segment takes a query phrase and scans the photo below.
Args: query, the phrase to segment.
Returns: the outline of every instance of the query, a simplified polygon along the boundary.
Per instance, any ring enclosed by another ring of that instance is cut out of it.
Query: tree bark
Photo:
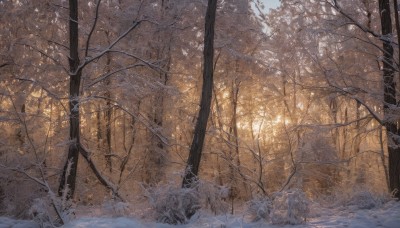
[[[197,178],[198,174],[204,141],[212,97],[213,79],[213,68],[214,46],[214,29],[217,4],[217,0],[208,0],[208,3],[205,21],[204,48],[203,54],[204,60],[203,79],[202,94],[199,113],[190,150],[189,156],[187,162],[186,172],[183,180],[182,187],[191,187],[193,181]]]
[[[69,118],[70,124],[70,135],[69,137],[70,141],[67,160],[65,164],[61,178],[58,194],[61,196],[66,191],[67,200],[73,196],[75,189],[80,142],[80,127],[79,120],[80,116],[79,111],[79,92],[81,80],[81,70],[77,70],[80,63],[78,49],[78,0],[69,0],[69,14],[70,18],[69,23],[69,31],[70,53],[69,59],[70,77],[69,100],[69,106],[70,114]]]
[[[111,158],[112,152],[112,130],[111,123],[113,108],[111,102],[111,93],[109,89],[111,83],[111,79],[107,79],[106,83],[107,87],[105,95],[107,99],[106,104],[105,116],[106,128],[105,126],[106,134],[106,150],[105,154],[106,166],[111,174],[112,171],[112,162]],[[110,58],[108,54],[107,56],[107,62],[108,68],[110,63]]]
[[[384,111],[386,132],[388,140],[388,149],[389,157],[388,161],[389,175],[389,183],[390,191],[393,192],[395,197],[400,198],[400,150],[397,138],[399,135],[399,130],[396,122],[393,117],[395,111],[390,108],[397,106],[396,95],[396,90],[394,76],[394,70],[393,66],[394,60],[393,58],[394,52],[392,45],[390,41],[392,34],[392,25],[390,9],[390,0],[379,0],[379,8],[381,23],[382,35],[388,39],[383,41],[383,71],[384,93]]]

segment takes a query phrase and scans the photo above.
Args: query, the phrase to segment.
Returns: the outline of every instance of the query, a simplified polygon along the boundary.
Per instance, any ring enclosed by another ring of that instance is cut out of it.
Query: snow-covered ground
[[[240,215],[234,215],[206,216],[202,215],[194,216],[189,224],[176,226],[165,224],[156,223],[130,217],[115,217],[111,218],[103,217],[85,217],[74,220],[63,226],[66,228],[106,228],[113,227],[117,228],[132,227],[155,227],[159,228],[176,227],[267,227],[275,228],[280,227],[300,228],[307,227],[330,228],[344,227],[361,228],[373,228],[377,227],[388,228],[400,228],[400,202],[391,201],[379,207],[371,209],[358,209],[350,207],[324,208],[313,205],[311,216],[304,225],[287,225],[283,226],[273,225],[265,221],[251,221],[250,217],[244,213]],[[32,221],[20,220],[15,220],[4,217],[0,217],[0,228],[19,228],[40,227]]]

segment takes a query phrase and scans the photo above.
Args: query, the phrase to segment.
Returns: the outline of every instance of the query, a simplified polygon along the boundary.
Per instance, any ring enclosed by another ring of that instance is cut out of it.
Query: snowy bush
[[[272,209],[272,202],[270,198],[266,197],[257,197],[249,202],[249,208],[248,210],[251,215],[252,215],[253,219],[251,220],[256,221],[263,219],[264,220],[269,220],[270,213]]]
[[[75,218],[74,213],[74,206],[69,200],[65,207],[61,208],[61,198],[55,197],[50,194],[50,195],[43,197],[34,199],[32,204],[28,211],[31,218],[36,222],[42,227],[53,227],[57,225],[61,225],[64,222],[68,222]],[[59,219],[62,218],[62,221]]]
[[[349,205],[354,205],[359,209],[371,209],[377,206],[380,202],[377,200],[375,198],[369,191],[365,190],[363,191],[359,191],[352,195],[347,203]]]
[[[38,223],[41,227],[53,227],[54,225],[51,218],[50,211],[49,212],[50,205],[49,201],[45,198],[38,198],[34,200],[32,205],[29,210],[29,213],[32,217],[34,221]]]
[[[272,205],[272,209],[270,214],[271,222],[274,224],[300,224],[305,222],[308,216],[309,212],[309,203],[303,191],[298,189],[292,189],[281,192],[275,193]]]
[[[226,213],[229,208],[229,204],[223,200],[229,196],[229,190],[223,186],[217,186],[208,182],[198,181],[194,183],[192,188],[182,188],[174,183],[165,184],[153,187],[146,187],[142,185],[145,195],[148,199],[155,213],[156,220],[159,222],[173,224],[184,224],[201,208],[204,210],[209,210],[211,213],[216,214]]]
[[[350,188],[346,191],[340,190],[336,191],[336,195],[333,198],[334,202],[334,206],[343,206],[352,207],[355,209],[370,209],[374,208],[379,207],[386,202],[387,202],[392,198],[387,194],[379,194],[372,191],[364,185],[360,185],[362,186],[357,186]]]
[[[123,202],[107,201],[103,203],[103,208],[109,216],[110,215],[111,215],[115,217],[126,216],[128,215],[130,210],[131,210],[130,207],[129,203]]]
[[[213,184],[209,182],[202,181],[198,181],[198,188],[200,204],[203,209],[209,209],[214,215],[227,213],[229,209],[230,205],[225,201],[229,196],[229,188],[226,186],[218,186]]]
[[[298,189],[293,189],[280,192],[273,194],[272,200],[268,197],[258,197],[250,201],[248,210],[250,214],[253,218],[253,221],[264,220],[270,221],[274,224],[300,224],[305,222],[308,215],[310,211],[309,207],[309,203],[303,191]]]
[[[177,187],[172,184],[168,184],[170,185],[165,185],[153,187],[145,187],[145,194],[148,198],[152,207],[153,207],[157,221],[159,222],[171,224],[183,224],[187,223],[190,218],[200,207],[199,197],[199,193],[196,188],[183,188]]]

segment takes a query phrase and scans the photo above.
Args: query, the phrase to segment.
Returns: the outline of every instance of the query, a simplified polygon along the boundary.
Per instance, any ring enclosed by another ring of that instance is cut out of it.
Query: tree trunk
[[[98,105],[96,114],[97,126],[97,130],[96,134],[97,140],[97,147],[100,152],[103,144],[102,129],[101,112],[101,107],[102,106]]]
[[[111,174],[112,171],[112,162],[111,158],[112,150],[112,129],[111,124],[112,114],[113,108],[110,100],[111,98],[111,92],[109,91],[109,87],[111,83],[110,79],[107,79],[106,86],[107,84],[107,90],[105,94],[105,95],[107,99],[106,104],[105,116],[106,128],[105,126],[106,134],[106,150],[105,154],[106,166]],[[109,57],[106,58],[108,58],[107,62],[109,65]]]
[[[360,110],[361,106],[361,103],[357,101],[356,104],[356,121],[357,119],[355,126],[355,132],[356,134],[354,140],[354,154],[357,155],[360,153],[361,139],[361,135],[360,137],[361,131],[361,126],[360,122],[361,114]]]
[[[397,124],[393,117],[395,111],[390,108],[393,106],[397,106],[393,64],[393,60],[394,50],[390,41],[383,41],[383,71],[384,93],[384,105],[385,125],[388,139],[389,167],[389,181],[390,191],[395,192],[395,197],[400,198],[400,150],[397,138],[399,134]],[[390,0],[379,0],[379,9],[381,22],[382,36],[391,38],[392,33],[392,25],[390,9]]]
[[[213,68],[214,46],[214,27],[216,14],[217,0],[208,0],[208,3],[205,21],[204,48],[203,54],[204,58],[203,81],[202,94],[199,113],[190,150],[186,169],[186,173],[183,179],[182,187],[190,187],[195,178],[197,178],[198,174],[204,141],[208,119],[210,111],[210,107],[212,98],[213,78]]]
[[[69,0],[69,14],[70,18],[69,23],[69,30],[70,52],[69,60],[70,76],[69,103],[70,114],[69,118],[70,124],[70,141],[67,160],[65,164],[61,178],[58,194],[61,196],[65,191],[67,199],[71,198],[73,196],[75,189],[80,142],[79,105],[79,93],[81,78],[81,70],[77,70],[80,63],[78,49],[78,0]]]
[[[111,174],[112,172],[112,129],[111,125],[113,109],[111,101],[111,93],[110,89],[112,82],[110,78],[106,79],[106,87],[105,96],[107,100],[106,101],[106,109],[104,115],[106,126],[105,125],[106,146],[105,155],[106,167],[109,171]],[[105,69],[106,73],[110,73],[111,69],[111,57],[110,52],[104,55],[106,55],[106,62]],[[109,46],[111,44],[110,33],[110,32],[105,30],[105,34],[107,38],[107,42]]]

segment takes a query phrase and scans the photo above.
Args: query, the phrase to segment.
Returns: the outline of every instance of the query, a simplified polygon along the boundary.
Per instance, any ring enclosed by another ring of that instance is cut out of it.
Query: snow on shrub
[[[228,212],[230,206],[228,202],[225,201],[229,196],[230,189],[228,187],[224,186],[218,186],[206,181],[199,181],[198,184],[199,197],[201,208],[205,209],[209,209],[214,215],[223,214]]]
[[[156,220],[159,222],[171,224],[184,224],[201,208],[205,210],[208,210],[214,214],[226,213],[229,208],[229,204],[223,200],[229,195],[225,187],[217,186],[207,182],[199,181],[194,183],[192,188],[182,188],[174,183],[164,184],[152,187],[142,185],[146,197],[148,198],[149,202],[155,213]]]
[[[39,227],[54,227],[55,225],[52,220],[53,214],[51,208],[51,204],[49,199],[45,197],[41,198],[38,198],[34,199],[32,205],[29,210],[29,214],[31,215],[33,220],[41,226]]]
[[[270,213],[272,209],[272,201],[270,198],[266,197],[257,197],[249,202],[249,206],[248,210],[250,214],[253,218],[251,219],[254,221],[265,220],[269,220]]]
[[[34,199],[30,208],[28,212],[32,219],[42,227],[54,227],[62,224],[62,222],[68,222],[75,218],[75,206],[69,201],[61,211],[61,199],[59,198],[48,196],[43,197]],[[63,221],[60,221],[60,217],[61,217]]]
[[[310,210],[309,209],[309,203],[303,191],[298,189],[291,189],[280,192],[274,194],[271,213],[270,214],[271,222],[274,224],[301,224],[305,222]]]
[[[359,209],[371,209],[377,206],[380,202],[376,200],[374,196],[369,191],[365,190],[361,191],[359,191],[352,195],[347,203],[349,205],[354,205]]]
[[[130,204],[126,202],[117,202],[113,200],[109,201],[110,200],[103,202],[103,208],[106,212],[107,214],[112,216],[115,217],[125,216],[129,215],[130,210],[131,212]]]
[[[174,186],[174,184],[168,184],[152,187],[144,187],[145,194],[149,201],[155,212],[155,216],[158,222],[166,223],[171,224],[183,224],[187,223],[190,218],[200,207],[199,198],[199,194],[196,188],[182,188]]]
[[[371,191],[367,186],[361,185],[362,186],[357,186],[350,188],[346,191],[340,190],[342,191],[336,191],[335,197],[333,198],[334,202],[334,206],[343,206],[352,207],[355,209],[370,209],[374,208],[379,207],[386,202],[388,202],[391,198],[389,195],[381,194]]]
[[[298,189],[293,189],[289,190],[286,190],[282,192],[278,192],[273,194],[272,199],[268,197],[258,197],[250,201],[248,210],[254,221],[262,220],[270,221],[274,224],[301,224],[305,222],[308,216],[310,211],[309,207],[309,203],[303,191]]]

